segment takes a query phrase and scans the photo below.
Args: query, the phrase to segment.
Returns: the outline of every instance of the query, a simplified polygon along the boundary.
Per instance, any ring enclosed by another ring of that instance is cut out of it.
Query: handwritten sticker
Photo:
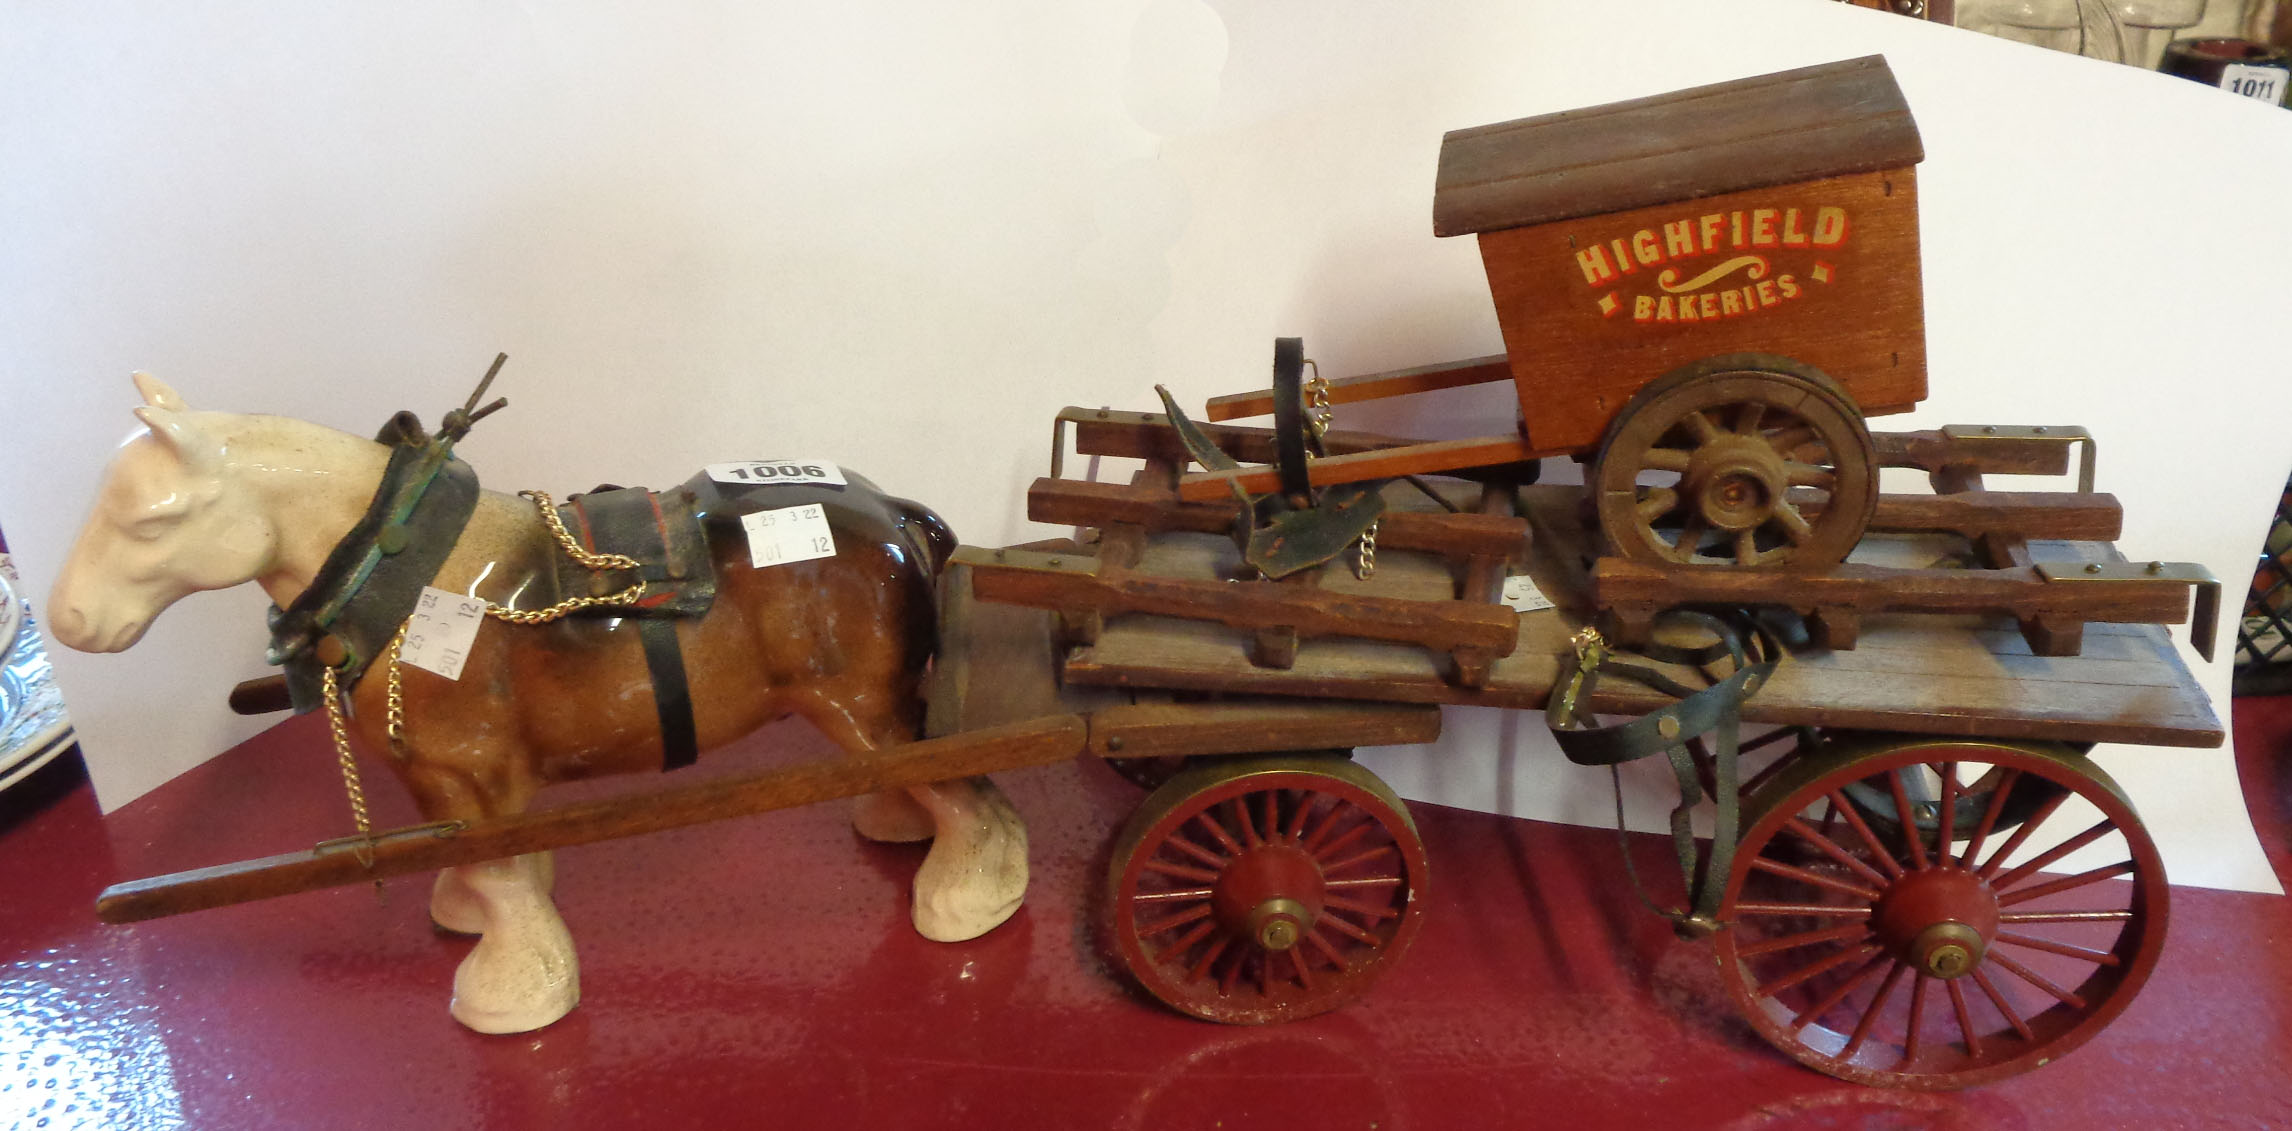
[[[821,505],[809,505],[753,512],[743,516],[742,523],[748,537],[752,565],[760,568],[835,556],[836,552],[832,533]]]
[[[425,586],[409,621],[399,655],[402,662],[454,680],[458,680],[477,631],[484,618],[485,602],[481,599]]]
[[[711,479],[720,482],[745,485],[810,484],[847,485],[847,480],[835,464],[817,460],[772,459],[767,460],[706,465],[705,470]]]
[[[1502,602],[1520,612],[1531,612],[1555,608],[1554,603],[1541,592],[1532,579],[1524,575],[1510,575],[1505,578],[1502,595]]]

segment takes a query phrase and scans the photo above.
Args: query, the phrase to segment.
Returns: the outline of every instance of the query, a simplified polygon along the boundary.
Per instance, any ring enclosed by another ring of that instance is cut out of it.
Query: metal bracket
[[[370,837],[355,835],[321,841],[314,845],[311,851],[313,856],[321,856],[336,852],[362,850],[381,842],[429,837],[439,839],[449,839],[465,831],[467,824],[460,820],[444,820],[419,825],[402,827],[375,833]]]
[[[1986,442],[2020,446],[2035,442],[2065,444],[2078,443],[2083,445],[2078,468],[2078,491],[2089,494],[2094,490],[2097,443],[2083,426],[1949,425],[1940,429],[1943,436],[1954,444],[1976,450]]]
[[[2220,582],[2208,568],[2199,563],[2154,561],[2144,562],[2042,562],[2035,566],[2039,574],[2046,582],[2176,582],[2189,585],[2196,591],[2190,631],[2197,651],[2208,662],[2213,661],[2222,596]]]

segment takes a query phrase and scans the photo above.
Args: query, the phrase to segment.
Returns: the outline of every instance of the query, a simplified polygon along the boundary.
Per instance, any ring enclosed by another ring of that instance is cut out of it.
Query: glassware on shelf
[[[2125,62],[2147,69],[2155,69],[2160,61],[2166,46],[2179,30],[2192,27],[2203,20],[2206,0],[2107,0],[2109,7],[2119,23],[2124,26]]]
[[[2108,2],[2101,0],[1959,0],[1955,14],[1956,26],[2032,45],[2112,62],[2125,61],[2124,34]]]

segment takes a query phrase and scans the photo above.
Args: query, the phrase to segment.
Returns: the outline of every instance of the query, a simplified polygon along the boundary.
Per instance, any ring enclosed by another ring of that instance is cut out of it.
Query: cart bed
[[[1743,708],[1746,721],[1948,735],[2209,747],[2223,742],[2222,726],[2164,629],[2155,625],[2091,624],[2080,656],[2035,657],[2010,617],[1899,615],[1870,616],[1854,650],[1796,653]],[[1066,684],[1527,708],[1544,706],[1573,633],[1590,619],[1577,487],[1537,486],[1522,489],[1522,510],[1534,531],[1528,572],[1559,608],[1521,615],[1518,648],[1495,663],[1485,688],[1463,688],[1444,678],[1441,659],[1416,646],[1349,640],[1306,640],[1288,670],[1253,665],[1246,636],[1213,623],[1147,616],[1112,618],[1096,643],[1071,649],[1063,668]],[[1446,567],[1427,557],[1386,552],[1372,581],[1363,583],[1342,567],[1327,569],[1319,583],[1330,590],[1442,600],[1452,587]],[[1136,567],[1143,572],[1196,578],[1223,576],[1235,554],[1230,542],[1213,536],[1176,534],[1155,538]],[[1871,535],[1853,560],[1900,565],[1929,565],[1942,543],[1930,538]],[[1620,679],[1599,684],[1595,711],[1641,714],[1667,701]],[[2108,543],[2038,541],[2029,545],[2038,561],[2121,561]]]

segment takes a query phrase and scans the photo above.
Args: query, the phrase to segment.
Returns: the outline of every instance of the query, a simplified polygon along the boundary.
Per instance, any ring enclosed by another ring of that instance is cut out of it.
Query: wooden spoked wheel
[[[1182,1013],[1218,1022],[1259,1025],[1327,1012],[1358,995],[1400,957],[1418,929],[1427,867],[1423,846],[1402,802],[1370,772],[1340,758],[1291,756],[1212,763],[1189,769],[1150,795],[1116,842],[1110,868],[1108,923],[1113,950],[1149,993]]]
[[[1844,740],[1793,765],[1755,793],[1719,913],[1727,926],[1717,937],[1722,974],[1742,1011],[1762,1036],[1804,1064],[1844,1079],[1883,1086],[1936,1089],[1982,1084],[2038,1067],[2088,1041],[2123,1010],[2154,968],[2167,920],[2168,889],[2159,854],[2120,790],[2103,772],[2061,745],[1864,736]],[[1890,797],[1897,816],[1883,831],[1864,818],[1848,789]],[[2033,779],[2046,798],[2008,831],[2005,810]],[[1905,783],[1923,778],[1938,795],[1935,812],[1923,815]],[[1968,824],[1960,807],[1980,810]]]
[[[1614,552],[1628,559],[1664,563],[1767,567],[1825,566],[1842,561],[1860,539],[1877,505],[1876,455],[1858,409],[1843,389],[1817,370],[1785,358],[1749,354],[1708,359],[1673,372],[1642,388],[1613,420],[1592,470],[1592,489],[1601,526]]]

